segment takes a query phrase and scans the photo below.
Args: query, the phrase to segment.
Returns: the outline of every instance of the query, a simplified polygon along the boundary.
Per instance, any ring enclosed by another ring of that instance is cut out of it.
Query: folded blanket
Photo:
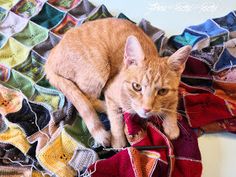
[[[186,121],[181,117],[179,116],[180,136],[177,140],[169,141],[167,137],[162,133],[161,120],[157,117],[151,117],[148,121],[144,120],[136,115],[132,115],[128,113],[124,113],[126,136],[132,147],[125,148],[120,152],[108,159],[96,161],[89,169],[89,173],[93,176],[100,177],[116,176],[129,177],[158,176],[165,177],[163,176],[184,177],[196,177],[201,176],[202,166],[200,152],[198,146],[197,137],[193,130],[188,126]],[[137,150],[141,147],[145,150]]]

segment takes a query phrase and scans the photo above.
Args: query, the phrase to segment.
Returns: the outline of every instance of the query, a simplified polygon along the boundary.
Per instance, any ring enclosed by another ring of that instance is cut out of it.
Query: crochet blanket
[[[124,114],[126,136],[131,146],[123,149],[104,149],[94,142],[79,114],[61,92],[51,86],[45,77],[44,64],[51,49],[59,42],[66,31],[74,26],[78,26],[87,21],[113,16],[104,5],[95,6],[86,0],[9,0],[0,2],[0,134],[0,176],[57,176],[61,177],[80,176],[130,176],[155,176],[196,177],[201,176],[202,167],[200,152],[198,146],[197,137],[204,133],[221,131],[236,132],[236,35],[236,12],[233,11],[221,18],[209,19],[201,24],[190,26],[184,29],[182,34],[166,38],[164,31],[160,30],[144,19],[137,24],[154,42],[161,56],[169,56],[183,45],[191,45],[193,50],[187,62],[179,90],[179,125],[181,132],[180,137],[173,141],[169,141],[162,130],[160,118],[154,117],[145,122],[136,115]],[[98,114],[105,127],[109,130],[109,122],[104,114]],[[130,19],[122,13],[113,18]]]

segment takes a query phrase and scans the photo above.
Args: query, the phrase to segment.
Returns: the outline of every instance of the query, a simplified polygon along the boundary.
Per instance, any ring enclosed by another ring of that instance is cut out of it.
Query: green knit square
[[[24,62],[19,65],[17,65],[14,69],[28,77],[33,81],[36,82],[43,78],[44,76],[44,68],[45,60],[37,54],[35,52],[31,51],[30,55],[28,57]]]
[[[18,32],[15,36],[14,34],[14,38],[20,42],[21,43],[29,47],[32,47],[46,40],[48,36],[48,30],[37,25],[31,22],[29,22],[24,30],[19,33]]]

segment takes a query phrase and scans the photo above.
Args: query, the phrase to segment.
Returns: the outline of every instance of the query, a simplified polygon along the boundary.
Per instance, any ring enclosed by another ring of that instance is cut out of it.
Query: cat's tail
[[[76,108],[80,114],[84,121],[89,131],[96,141],[104,145],[105,146],[109,146],[110,144],[110,133],[106,131],[105,130],[97,115],[97,114],[93,106],[94,106],[98,109],[102,110],[106,108],[104,108],[104,103],[101,101],[97,100],[93,100],[93,101],[87,98],[82,92],[78,86],[72,81],[56,73],[49,68],[45,67],[45,71],[49,80],[50,83],[55,87],[61,91],[72,103]]]

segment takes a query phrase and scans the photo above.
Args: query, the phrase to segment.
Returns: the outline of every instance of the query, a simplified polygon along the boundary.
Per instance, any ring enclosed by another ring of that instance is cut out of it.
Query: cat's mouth
[[[135,112],[139,115],[139,117],[146,119],[152,116],[152,114],[150,113],[145,113],[138,111]]]

